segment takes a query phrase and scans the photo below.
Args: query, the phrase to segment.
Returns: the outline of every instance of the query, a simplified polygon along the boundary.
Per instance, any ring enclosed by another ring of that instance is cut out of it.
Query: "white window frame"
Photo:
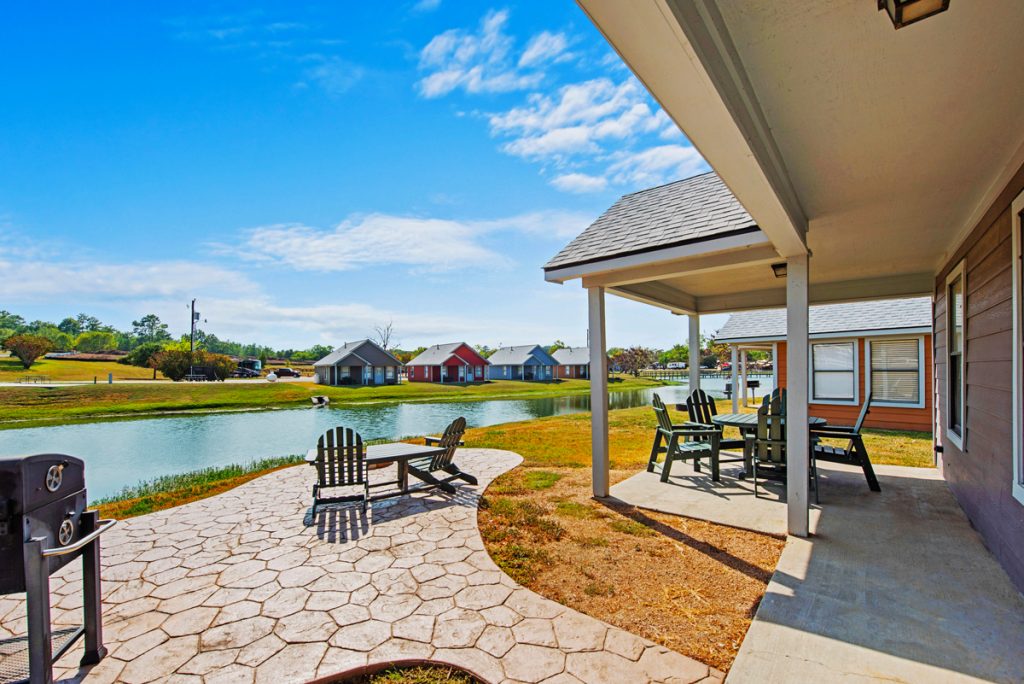
[[[865,375],[865,394],[870,396],[872,392],[871,377],[873,368],[872,363],[871,345],[873,341],[878,342],[917,338],[919,359],[918,371],[919,379],[919,402],[895,402],[885,401],[873,398],[871,403],[886,407],[899,408],[914,408],[921,409],[925,407],[925,393],[926,389],[925,376],[927,371],[925,359],[925,336],[896,336],[892,337],[879,337],[866,339],[864,376]]]
[[[1024,504],[1024,418],[1021,414],[1024,409],[1024,381],[1021,376],[1024,371],[1021,346],[1024,342],[1024,293],[1022,289],[1022,277],[1021,259],[1024,248],[1021,232],[1024,228],[1020,214],[1024,211],[1024,191],[1013,200],[1011,211],[1012,221],[1012,275],[1013,279],[1012,298],[1013,310],[1012,399],[1012,434],[1013,444],[1012,495],[1019,502]]]
[[[966,422],[966,385],[967,365],[966,358],[968,313],[967,308],[967,291],[966,272],[964,266],[966,260],[962,259],[946,276],[944,293],[945,307],[945,340],[944,359],[946,370],[946,379],[943,389],[945,401],[943,416],[946,437],[963,452],[967,427]],[[951,372],[949,362],[952,336],[951,313],[952,309],[949,290],[951,283],[960,276],[963,295],[963,340],[961,352],[960,405],[960,423],[962,435],[959,435],[951,429],[949,418],[950,401],[949,384]]]
[[[823,339],[809,340],[808,349],[808,404],[825,405],[858,406],[860,402],[860,350],[857,338],[838,338],[836,339]],[[827,345],[830,344],[851,344],[853,351],[853,400],[829,399],[819,399],[815,397],[814,388],[814,378],[815,374],[813,358],[813,349],[815,345]]]

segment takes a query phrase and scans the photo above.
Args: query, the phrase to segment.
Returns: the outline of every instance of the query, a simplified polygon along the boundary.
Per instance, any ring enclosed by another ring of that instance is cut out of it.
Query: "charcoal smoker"
[[[83,461],[67,455],[41,454],[21,457],[0,457],[0,595],[26,592],[27,635],[0,640],[0,682],[23,682],[49,684],[53,681],[52,664],[84,635],[85,647],[82,665],[96,664],[107,654],[102,641],[99,536],[116,523],[112,520],[99,520],[96,511],[87,511]],[[83,626],[55,630],[51,628],[49,576],[78,557],[83,561]]]

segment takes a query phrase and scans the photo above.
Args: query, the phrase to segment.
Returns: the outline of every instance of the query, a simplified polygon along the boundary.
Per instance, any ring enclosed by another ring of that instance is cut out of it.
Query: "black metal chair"
[[[450,482],[459,479],[473,485],[479,484],[477,478],[460,470],[453,460],[457,448],[463,444],[462,438],[466,430],[466,421],[464,417],[458,417],[445,430],[441,437],[437,438],[427,437],[427,444],[444,448],[443,452],[435,456],[411,460],[408,467],[409,474],[450,494],[456,491]],[[444,473],[447,477],[437,477],[434,473]]]
[[[365,450],[361,436],[350,428],[336,427],[327,431],[318,439],[316,459],[313,464],[317,471],[317,483],[313,485],[313,513],[315,517],[318,507],[325,504],[355,501],[361,501],[363,510],[366,510],[369,497],[369,484],[365,459]],[[359,495],[348,495],[328,497],[321,496],[323,489],[362,486],[363,493]]]
[[[854,426],[829,426],[811,429],[812,452],[817,460],[858,466],[862,468],[871,491],[880,492],[880,485],[875,474],[866,449],[861,432],[866,417],[870,411],[871,394],[868,394]],[[821,443],[822,439],[843,440],[847,442],[845,447],[834,446]]]

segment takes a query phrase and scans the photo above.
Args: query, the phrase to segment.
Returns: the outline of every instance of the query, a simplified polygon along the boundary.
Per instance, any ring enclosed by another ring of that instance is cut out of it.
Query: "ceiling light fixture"
[[[787,275],[787,262],[773,263],[771,267],[776,278],[785,278]]]
[[[942,12],[948,9],[950,0],[878,0],[878,10],[886,10],[895,28],[898,29],[929,17]]]

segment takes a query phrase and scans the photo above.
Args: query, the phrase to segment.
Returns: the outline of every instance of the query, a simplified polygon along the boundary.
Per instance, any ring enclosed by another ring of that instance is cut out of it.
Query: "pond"
[[[471,428],[589,411],[589,394],[550,398],[442,403],[407,403],[354,406],[322,409],[304,408],[207,414],[44,427],[0,431],[0,456],[37,453],[66,453],[85,459],[88,493],[93,500],[115,494],[125,486],[164,475],[185,472],[213,466],[250,462],[262,458],[305,453],[326,429],[339,425],[354,428],[365,440],[440,433],[455,417],[465,416]],[[684,400],[688,390],[684,383],[646,390],[610,392],[609,402],[612,409],[648,406],[654,390],[669,404]],[[720,394],[725,382],[711,378],[704,381],[705,390]]]

